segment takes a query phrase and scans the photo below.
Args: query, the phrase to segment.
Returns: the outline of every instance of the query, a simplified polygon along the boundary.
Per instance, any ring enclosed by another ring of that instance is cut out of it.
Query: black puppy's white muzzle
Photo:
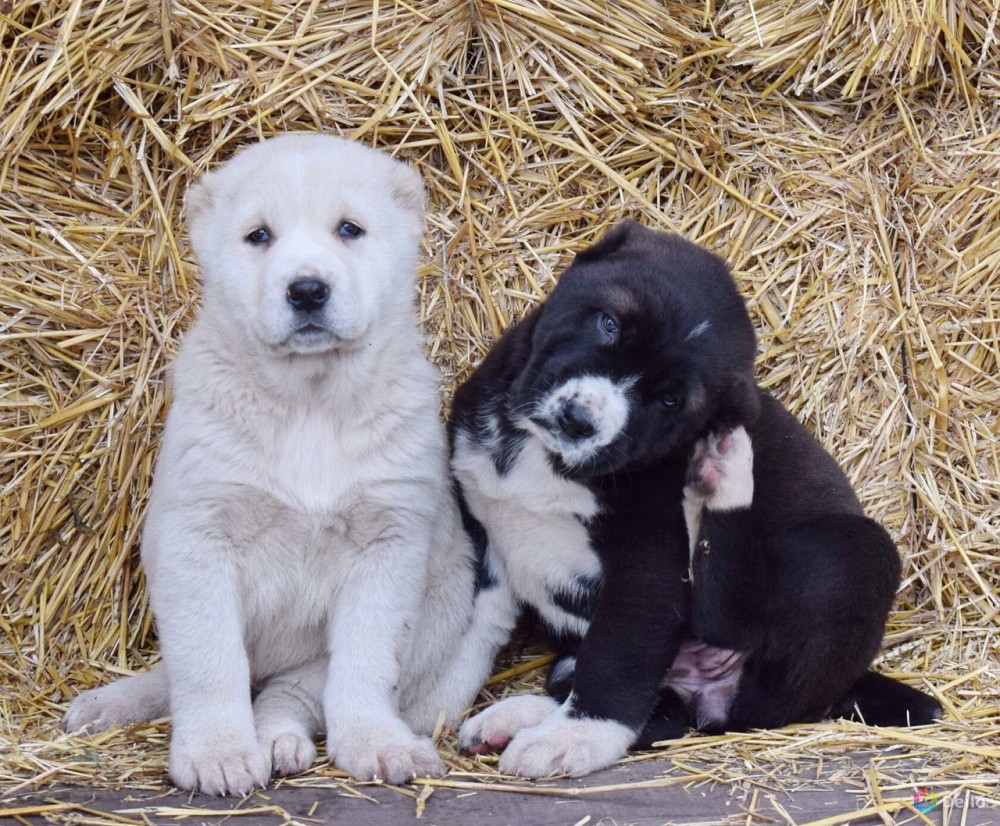
[[[579,467],[593,463],[600,452],[617,439],[624,430],[630,412],[629,391],[635,380],[629,379],[615,381],[608,377],[596,375],[583,375],[566,380],[535,403],[533,413],[519,421],[519,426],[539,439],[547,451],[557,455],[568,467]]]

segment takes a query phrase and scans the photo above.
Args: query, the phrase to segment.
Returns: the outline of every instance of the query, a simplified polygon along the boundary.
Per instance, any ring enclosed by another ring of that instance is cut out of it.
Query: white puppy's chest
[[[344,428],[327,417],[310,411],[293,416],[274,435],[271,456],[252,457],[268,482],[267,486],[274,495],[303,510],[318,515],[326,513],[335,518],[356,478],[363,455],[359,455],[357,434],[343,433]]]
[[[270,451],[263,451],[252,457],[249,485],[259,492],[259,499],[272,501],[271,507],[258,504],[256,513],[247,517],[251,523],[270,510],[274,518],[268,521],[277,529],[258,533],[257,545],[266,536],[284,546],[289,564],[294,564],[314,581],[325,580],[342,565],[349,564],[352,556],[365,550],[393,518],[392,508],[373,492],[400,473],[398,463],[393,461],[393,444],[380,440],[380,452],[366,449],[371,437],[326,416],[307,412],[289,418],[284,427],[274,433]],[[247,537],[249,544],[254,544],[253,537]]]
[[[369,553],[378,538],[395,530],[393,509],[374,492],[389,479],[398,478],[400,447],[387,438],[376,439],[371,433],[358,433],[317,405],[276,417],[271,410],[251,417],[249,411],[189,440],[183,419],[173,423],[181,443],[163,470],[192,494],[177,497],[166,507],[181,520],[202,522],[211,533],[223,540],[219,546],[232,568],[248,625],[246,630],[250,646],[284,657],[284,651],[263,642],[276,628],[286,635],[290,629],[298,629],[305,648],[322,647],[321,638],[311,639],[324,624],[346,578],[362,554]]]
[[[584,586],[599,581],[602,566],[591,544],[586,522],[598,514],[598,504],[592,492],[584,486],[560,476],[554,472],[540,443],[532,436],[524,441],[506,473],[498,473],[488,448],[476,445],[463,433],[456,437],[452,467],[463,488],[470,510],[488,531],[491,552],[501,561],[509,584],[518,600],[531,605],[552,627],[582,634],[586,632],[588,621],[560,607],[552,598],[556,595],[571,598],[579,594]]]
[[[225,441],[225,446],[214,459],[219,465],[214,471],[220,478],[253,488],[297,513],[299,522],[320,531],[341,525],[355,507],[363,491],[397,474],[394,458],[402,451],[387,434],[370,432],[330,412],[327,406],[315,403],[303,409],[272,410],[250,422]]]

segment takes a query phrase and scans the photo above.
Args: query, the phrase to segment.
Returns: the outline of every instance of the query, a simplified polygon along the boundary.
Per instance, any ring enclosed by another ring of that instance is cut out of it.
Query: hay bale
[[[353,137],[411,160],[429,185],[430,207],[420,291],[429,349],[450,387],[479,360],[502,329],[544,295],[572,254],[624,214],[688,235],[731,260],[761,332],[760,377],[841,459],[871,514],[885,523],[905,554],[905,583],[888,632],[882,668],[939,689],[951,719],[929,735],[869,730],[841,723],[719,738],[689,738],[664,750],[677,773],[747,784],[772,783],[785,766],[840,750],[895,745],[922,767],[879,763],[860,779],[877,805],[883,787],[944,780],[959,788],[998,768],[997,731],[1000,483],[997,439],[1000,398],[1000,57],[995,0],[937,4],[746,1],[710,3],[574,0],[439,0],[423,3],[125,3],[102,0],[14,0],[0,6],[0,342],[0,467],[0,787],[74,780],[106,784],[163,782],[165,732],[155,724],[85,742],[57,734],[61,706],[73,692],[147,663],[155,645],[135,550],[167,397],[162,373],[198,301],[198,281],[182,229],[182,194],[189,181],[249,140],[287,129],[323,129]],[[528,668],[490,686],[491,696],[540,685],[534,654],[513,651],[501,667]],[[485,763],[451,755],[452,766],[489,776]],[[295,783],[328,782],[340,776],[321,766]]]
[[[995,3],[946,2],[938,4],[911,3],[904,0],[807,0],[739,0],[725,4],[720,17],[720,30],[732,47],[726,56],[736,65],[747,66],[751,74],[777,75],[764,91],[789,83],[798,93],[805,89],[819,91],[836,84],[848,98],[867,88],[919,84],[936,85],[943,74],[965,94],[974,96],[976,71],[996,56],[1000,7]]]

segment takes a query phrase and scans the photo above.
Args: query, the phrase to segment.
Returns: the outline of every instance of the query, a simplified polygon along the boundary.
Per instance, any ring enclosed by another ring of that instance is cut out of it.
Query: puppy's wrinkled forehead
[[[244,147],[222,166],[206,175],[188,193],[188,209],[192,217],[210,210],[223,217],[249,220],[256,214],[260,220],[281,218],[301,223],[350,215],[374,225],[388,225],[395,221],[422,216],[424,193],[419,176],[405,164],[383,153],[354,142],[323,134],[292,133],[283,135]]]

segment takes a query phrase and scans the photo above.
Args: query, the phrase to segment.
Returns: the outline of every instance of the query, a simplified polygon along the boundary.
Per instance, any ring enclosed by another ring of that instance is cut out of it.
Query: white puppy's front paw
[[[357,723],[334,727],[328,735],[327,749],[336,765],[359,781],[382,780],[391,784],[405,783],[417,777],[439,777],[445,773],[445,766],[430,739],[414,735],[401,720],[389,723],[371,724]]]
[[[536,726],[559,708],[559,704],[549,696],[525,694],[504,699],[466,721],[459,732],[458,745],[462,751],[472,754],[484,754],[502,750],[520,730]]]
[[[269,757],[252,732],[245,734],[239,731],[222,729],[214,731],[207,730],[200,736],[180,736],[175,732],[170,748],[169,771],[173,783],[181,789],[197,790],[210,795],[246,795],[254,789],[265,787],[270,777],[270,764]]]
[[[581,776],[609,766],[626,754],[636,732],[616,721],[568,717],[560,710],[535,727],[521,731],[513,738],[500,759],[499,768],[502,773],[532,778],[538,778],[561,774]]]
[[[738,427],[730,432],[712,433],[695,445],[689,462],[685,495],[689,499],[701,498],[708,510],[723,511],[749,507],[752,503],[754,486],[753,473],[753,451],[749,436],[744,427]]]

